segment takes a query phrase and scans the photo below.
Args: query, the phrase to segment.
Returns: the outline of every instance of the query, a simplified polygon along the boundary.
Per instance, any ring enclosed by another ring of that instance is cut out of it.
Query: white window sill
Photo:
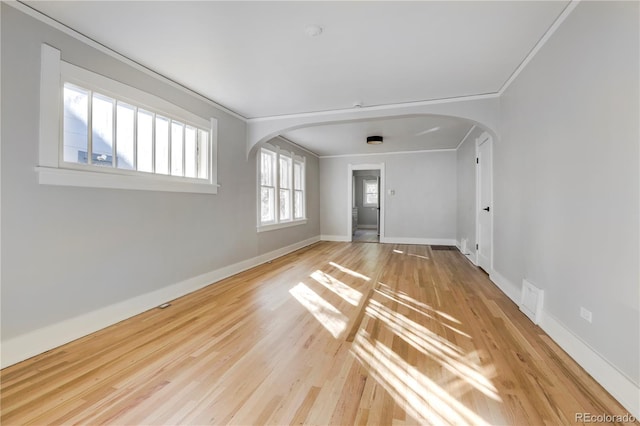
[[[274,224],[266,225],[260,225],[256,228],[258,233],[263,232],[286,228],[301,225],[307,224],[307,218],[303,219],[299,219],[291,221]]]
[[[208,182],[199,182],[194,179],[177,180],[169,176],[149,175],[128,175],[112,173],[105,173],[81,170],[73,170],[60,168],[39,166],[34,169],[39,173],[39,184],[68,186],[102,188],[159,191],[216,194],[219,185]]]

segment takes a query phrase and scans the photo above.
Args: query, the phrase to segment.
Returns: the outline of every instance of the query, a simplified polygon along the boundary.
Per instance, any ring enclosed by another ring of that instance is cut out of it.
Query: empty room
[[[0,420],[1,424],[216,425],[356,424],[485,425],[637,424],[640,417],[640,1],[29,1],[1,1],[0,300]]]

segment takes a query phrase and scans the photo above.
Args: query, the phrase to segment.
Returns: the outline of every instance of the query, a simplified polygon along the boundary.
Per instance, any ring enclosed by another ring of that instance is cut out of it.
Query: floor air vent
[[[454,246],[438,245],[432,245],[430,246],[432,250],[456,250],[458,249]]]

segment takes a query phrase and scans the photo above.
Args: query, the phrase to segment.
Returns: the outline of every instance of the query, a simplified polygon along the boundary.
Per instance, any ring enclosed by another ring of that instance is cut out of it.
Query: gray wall
[[[639,244],[639,112],[639,2],[581,2],[507,90],[501,100],[502,119],[501,138],[494,143],[495,245],[494,269],[518,286],[525,277],[545,290],[545,310],[637,384],[640,380],[639,363],[640,305]],[[593,324],[583,321],[578,314],[581,306],[593,311]]]
[[[380,174],[379,170],[354,170],[355,181],[355,185],[354,189],[356,206],[358,210],[358,226],[366,228],[376,228],[378,211],[376,207],[367,207],[363,206],[363,180],[375,180]]]
[[[484,130],[476,126],[459,147],[457,151],[457,216],[456,239],[459,245],[463,239],[467,239],[469,252],[471,257],[475,257],[476,250],[475,246],[476,242],[476,139],[482,134]]]
[[[385,199],[385,238],[456,239],[456,151],[436,151],[425,153],[393,154],[374,156],[333,157],[320,159],[320,211],[322,235],[342,236],[348,237],[347,213],[349,206],[347,198],[348,164],[362,164],[385,163],[386,193],[382,195]],[[395,190],[395,195],[387,194],[390,189]]]
[[[308,209],[308,225],[256,234],[256,173],[255,154],[247,161],[245,150],[245,123],[188,94],[131,67],[2,3],[2,213],[2,302],[1,331],[3,340],[164,287],[201,274],[319,235],[318,159],[307,154]],[[63,59],[159,96],[199,115],[219,119],[218,180],[221,185],[218,195],[100,189],[39,185],[34,168],[37,164],[38,152],[40,45],[43,41],[61,50]]]

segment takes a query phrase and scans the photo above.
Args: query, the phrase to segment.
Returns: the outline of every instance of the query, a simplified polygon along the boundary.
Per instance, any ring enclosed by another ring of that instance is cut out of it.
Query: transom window
[[[274,229],[306,222],[305,211],[305,158],[297,156],[274,146],[268,145],[261,149],[258,158],[259,188],[259,202],[258,227],[259,231]]]
[[[217,193],[217,171],[215,157],[217,149],[217,120],[203,118],[157,96],[60,60],[60,51],[42,44],[39,164],[37,168],[40,183],[58,185],[183,192]]]
[[[189,178],[208,179],[209,175],[208,155],[209,139],[209,131],[140,107],[70,83],[63,83],[63,161],[67,163],[108,167]]]

